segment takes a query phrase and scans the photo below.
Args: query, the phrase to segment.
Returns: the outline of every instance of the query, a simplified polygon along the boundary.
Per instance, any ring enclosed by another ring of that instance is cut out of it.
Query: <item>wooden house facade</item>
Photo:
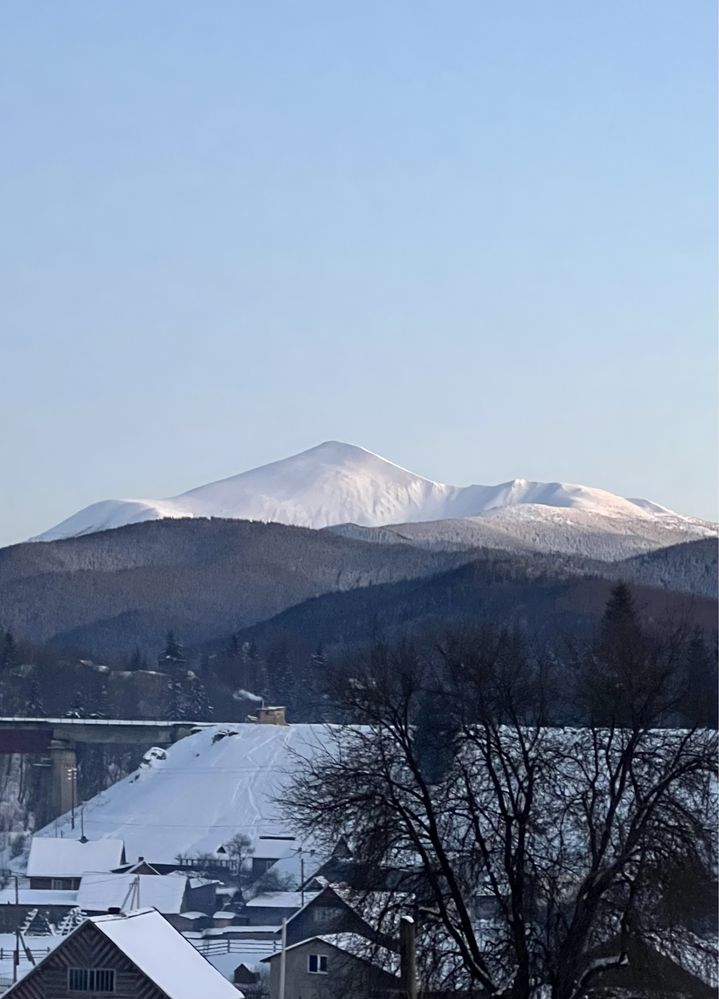
[[[146,909],[125,915],[113,914],[87,919],[4,994],[9,999],[161,999],[242,999],[242,994],[196,951],[194,947],[155,910]]]

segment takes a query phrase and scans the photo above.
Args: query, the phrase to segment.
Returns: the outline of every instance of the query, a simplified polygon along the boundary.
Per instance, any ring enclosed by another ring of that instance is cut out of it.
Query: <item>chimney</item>
[[[263,724],[269,724],[285,726],[287,723],[285,714],[286,710],[285,706],[263,706],[255,717],[256,723]]]

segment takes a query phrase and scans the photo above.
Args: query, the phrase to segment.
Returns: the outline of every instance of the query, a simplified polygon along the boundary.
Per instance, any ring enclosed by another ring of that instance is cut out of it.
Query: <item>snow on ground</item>
[[[649,500],[627,499],[598,488],[559,482],[538,482],[518,479],[492,486],[474,485],[459,487],[436,482],[413,473],[361,447],[330,440],[301,453],[164,500],[142,499],[106,500],[90,505],[32,540],[55,540],[164,517],[218,517],[268,521],[314,528],[350,523],[369,527],[482,516],[498,510],[530,504],[558,509],[566,513],[576,510],[604,517],[651,523],[669,522],[673,528],[678,520],[701,534],[700,522],[684,518]]]
[[[185,738],[167,750],[165,759],[149,759],[133,773],[88,801],[84,809],[84,833],[91,840],[107,837],[123,839],[128,863],[142,856],[150,863],[173,863],[177,856],[212,853],[240,831],[256,840],[259,835],[292,835],[274,799],[279,794],[300,757],[314,754],[328,736],[323,725],[293,725],[217,724]],[[67,814],[40,830],[36,835],[76,837]]]
[[[14,933],[0,933],[0,992],[5,991],[13,982],[14,952],[16,945],[16,938]],[[23,939],[26,945],[30,949],[35,963],[39,963],[64,937],[57,935],[25,935]],[[20,945],[20,958],[17,971],[18,978],[32,969],[33,965]]]

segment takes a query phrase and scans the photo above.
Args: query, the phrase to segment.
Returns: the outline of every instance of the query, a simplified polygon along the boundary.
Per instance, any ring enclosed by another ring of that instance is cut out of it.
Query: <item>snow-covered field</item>
[[[656,503],[641,499],[627,499],[598,488],[559,482],[540,482],[515,479],[495,486],[473,485],[460,487],[433,481],[413,473],[360,447],[330,440],[302,453],[166,499],[109,499],[90,505],[33,540],[56,540],[158,518],[215,517],[254,520],[317,528],[351,523],[368,527],[487,517],[486,537],[513,535],[512,517],[504,523],[496,521],[499,513],[532,506],[534,525],[517,524],[520,539],[531,543],[533,527],[541,526],[541,510],[553,510],[571,532],[573,513],[582,515],[582,527],[592,529],[592,518],[599,518],[595,531],[622,534],[640,533],[647,528],[655,548],[712,534],[713,526],[675,513]],[[479,525],[476,520],[467,530],[477,536]]]
[[[247,724],[219,724],[187,737],[166,750],[150,751],[138,770],[88,801],[84,807],[84,832],[91,840],[107,836],[125,841],[127,860],[132,861],[141,856],[151,863],[172,863],[178,855],[211,854],[240,831],[256,840],[260,835],[291,835],[275,801],[297,762],[297,756],[309,756],[321,746],[327,730],[321,725],[280,726]],[[71,828],[69,815],[65,815],[36,833],[41,836],[78,836]]]

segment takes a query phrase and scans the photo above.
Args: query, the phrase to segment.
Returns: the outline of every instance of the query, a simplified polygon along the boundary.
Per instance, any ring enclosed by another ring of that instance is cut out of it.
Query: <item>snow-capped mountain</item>
[[[623,498],[601,489],[559,482],[547,483],[519,479],[493,486],[474,485],[459,487],[428,480],[360,447],[331,440],[296,455],[163,500],[141,499],[105,500],[85,508],[33,540],[58,540],[158,518],[213,517],[267,521],[314,528],[351,524],[372,528],[390,525],[427,524],[420,532],[424,540],[447,537],[447,520],[461,524],[448,530],[453,539],[458,534],[478,545],[506,535],[526,537],[528,527],[533,540],[529,547],[555,548],[553,542],[543,546],[541,535],[595,532],[634,536],[641,542],[627,551],[657,547],[712,534],[712,525],[680,515],[647,500]]]

